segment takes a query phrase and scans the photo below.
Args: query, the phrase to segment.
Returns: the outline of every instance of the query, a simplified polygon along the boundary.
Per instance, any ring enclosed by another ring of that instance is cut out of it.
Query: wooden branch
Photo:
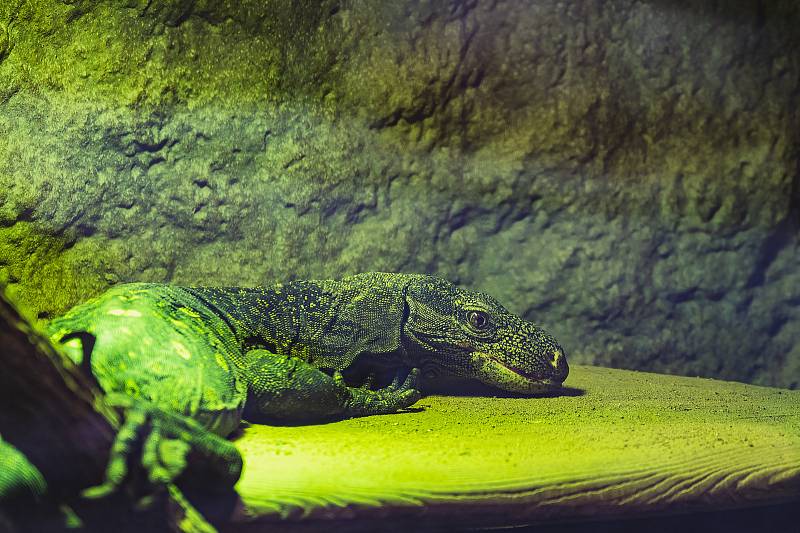
[[[70,495],[74,497],[83,489],[101,482],[118,421],[114,412],[103,406],[100,393],[78,368],[53,348],[44,335],[28,322],[0,292],[0,407],[0,436],[20,450],[37,467],[47,480],[49,495],[54,498]]]

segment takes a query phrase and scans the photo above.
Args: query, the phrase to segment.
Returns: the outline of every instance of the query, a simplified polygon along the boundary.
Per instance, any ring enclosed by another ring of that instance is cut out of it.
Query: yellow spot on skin
[[[68,354],[73,361],[77,364],[83,363],[83,344],[80,338],[73,338],[64,343],[63,342],[63,347],[68,349],[72,352]]]
[[[178,355],[187,360],[191,359],[191,354],[187,348],[181,343],[176,341],[172,341],[172,346]]]
[[[557,368],[559,363],[563,356],[563,352],[560,350],[555,350],[553,354],[553,358],[551,363],[554,368]]]
[[[132,317],[140,317],[143,315],[139,311],[131,309],[110,309],[108,312],[109,315],[119,316]]]
[[[170,318],[170,321],[176,326],[180,328],[187,328],[188,326],[187,324],[182,321]]]
[[[80,338],[73,338],[63,344],[66,347],[79,350],[82,350],[82,342]]]
[[[217,363],[226,373],[229,372],[229,367],[224,357],[220,353],[216,353],[215,358]]]
[[[200,314],[188,307],[180,307],[179,310],[185,314],[195,318],[200,318]]]

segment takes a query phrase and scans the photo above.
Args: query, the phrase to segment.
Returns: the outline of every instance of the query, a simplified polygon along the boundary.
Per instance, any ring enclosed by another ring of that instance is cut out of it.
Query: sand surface
[[[424,398],[410,412],[348,420],[316,426],[276,427],[255,425],[248,428],[237,442],[246,459],[245,472],[238,486],[248,520],[257,517],[258,523],[286,519],[296,525],[333,521],[340,528],[389,519],[416,523],[480,526],[514,525],[554,520],[704,510],[800,500],[800,392],[727,382],[575,365],[567,381],[566,395],[540,398],[436,395]]]

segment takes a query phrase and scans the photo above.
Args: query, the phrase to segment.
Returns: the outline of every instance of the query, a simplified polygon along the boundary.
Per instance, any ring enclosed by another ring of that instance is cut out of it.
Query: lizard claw
[[[402,383],[399,371],[395,376],[390,384],[386,388],[386,390],[396,391],[400,390],[405,383],[404,380]]]
[[[386,414],[393,413],[410,406],[417,402],[422,397],[421,393],[417,388],[417,379],[419,375],[419,370],[415,368],[408,375],[401,385],[397,386],[400,381],[400,377],[396,377],[392,384],[383,389],[374,391],[357,388],[349,388],[350,396],[347,411],[350,416],[363,416],[377,414]]]
[[[414,367],[409,373],[398,390],[416,390],[417,388],[420,373],[420,369]],[[399,382],[399,376],[395,378]]]

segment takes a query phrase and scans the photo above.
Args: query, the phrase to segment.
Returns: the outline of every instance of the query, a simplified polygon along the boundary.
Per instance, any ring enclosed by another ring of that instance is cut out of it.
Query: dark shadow
[[[758,287],[764,284],[767,271],[774,261],[783,250],[794,242],[798,233],[798,221],[793,217],[787,217],[776,226],[766,237],[762,242],[760,246],[759,256],[751,274],[747,281],[747,288],[751,288]]]
[[[800,507],[796,501],[789,503],[736,509],[640,517],[569,523],[533,525],[514,527],[505,526],[481,528],[480,531],[498,531],[524,533],[669,533],[675,532],[688,533],[759,533],[769,531],[797,531],[797,525],[800,518]],[[477,529],[453,529],[453,531],[463,533]]]
[[[534,394],[522,394],[498,389],[473,380],[453,378],[440,378],[435,381],[423,384],[423,390],[426,395],[455,396],[511,398],[534,398],[570,396],[571,397],[582,396],[586,394],[586,390],[570,387],[561,387],[550,391]]]
[[[229,440],[234,440],[234,441],[243,436],[245,430],[252,424],[249,421],[241,420],[239,426],[225,438]]]
[[[799,10],[792,3],[781,0],[730,0],[726,1],[712,0],[646,0],[644,3],[685,12],[687,18],[705,17],[710,18],[715,17],[720,19],[737,21],[755,28],[760,28],[771,22],[777,22],[786,23],[783,28],[787,36],[796,38],[796,34],[789,32],[792,16],[800,14]]]
[[[520,533],[702,533],[760,533],[769,531],[786,532],[795,532],[800,518],[800,506],[797,501],[788,503],[750,508],[639,517],[613,518],[567,523],[547,523],[516,526],[512,524],[469,514],[472,526],[463,525],[466,520],[455,515],[449,520],[427,518],[423,516],[398,516],[391,519],[381,518],[326,520],[306,520],[295,522],[280,522],[280,530],[289,533],[309,533],[319,531],[333,531],[351,533],[403,533],[410,531],[421,533],[454,533],[497,532]],[[226,532],[249,533],[261,532],[275,526],[275,522],[255,520],[225,530]]]
[[[322,418],[302,419],[283,419],[260,416],[250,416],[247,420],[243,420],[239,427],[227,438],[234,441],[242,436],[247,427],[254,424],[263,425],[285,427],[314,426],[330,424],[354,417],[331,416]],[[414,406],[410,406],[392,413],[368,415],[370,418],[384,416],[389,416],[394,417],[399,415],[416,413],[425,411],[425,407]]]
[[[392,413],[392,415],[399,414],[406,414],[417,413],[425,411],[427,409],[424,407],[418,407],[412,406],[400,410],[395,413]],[[385,416],[387,415],[383,415],[381,416]]]
[[[206,520],[217,528],[226,525],[244,505],[238,493],[232,487],[221,490],[215,490],[201,480],[196,482],[184,482],[181,489],[188,500]]]

